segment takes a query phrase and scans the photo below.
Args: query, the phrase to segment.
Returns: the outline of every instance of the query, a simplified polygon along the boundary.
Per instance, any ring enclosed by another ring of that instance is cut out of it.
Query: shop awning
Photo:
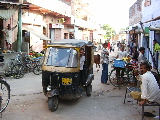
[[[43,34],[41,33],[40,33],[33,29],[27,27],[23,27],[24,29],[32,33],[40,38],[40,40],[52,40]]]
[[[17,9],[19,9],[20,6],[16,6],[16,7],[12,9],[4,10],[0,9],[0,18],[6,20],[7,20],[14,14]]]

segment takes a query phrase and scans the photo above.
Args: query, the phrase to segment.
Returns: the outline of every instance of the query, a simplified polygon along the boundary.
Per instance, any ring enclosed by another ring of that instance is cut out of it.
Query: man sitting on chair
[[[140,65],[141,83],[142,81],[141,88],[141,93],[137,91],[133,91],[131,92],[131,96],[136,100],[140,100],[139,105],[142,105],[146,103],[147,102],[154,102],[158,100],[160,100],[160,90],[157,82],[154,76],[151,72],[150,70],[151,68],[150,64],[147,62],[142,62]]]

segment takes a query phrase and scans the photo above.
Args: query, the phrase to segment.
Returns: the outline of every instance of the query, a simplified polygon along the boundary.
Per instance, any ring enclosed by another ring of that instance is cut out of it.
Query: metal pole
[[[18,12],[18,22],[19,20],[18,25],[18,36],[17,39],[18,37],[17,44],[17,52],[21,52],[22,48],[22,13],[21,4]]]

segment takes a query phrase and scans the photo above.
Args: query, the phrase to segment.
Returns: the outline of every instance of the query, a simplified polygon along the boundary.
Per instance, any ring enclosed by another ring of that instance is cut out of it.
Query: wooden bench
[[[127,91],[131,92],[132,91],[140,91],[138,92],[142,91],[137,87],[126,87],[125,97],[124,100],[124,105],[126,100]],[[138,104],[138,101],[137,102]]]
[[[147,106],[159,106],[159,120],[160,120],[160,103],[156,102],[150,102],[148,103],[144,103],[146,104],[142,105],[142,114],[141,112],[142,116],[142,120],[144,120],[144,115],[145,111],[144,113],[144,107]],[[136,87],[126,87],[126,90],[124,100],[124,105],[126,101],[127,92],[130,91],[128,92],[135,91],[139,91],[140,92],[141,91],[140,88]],[[138,101],[137,99],[137,103],[138,105]]]

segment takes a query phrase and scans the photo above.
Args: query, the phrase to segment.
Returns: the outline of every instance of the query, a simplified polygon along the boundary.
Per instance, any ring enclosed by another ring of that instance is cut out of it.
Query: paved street
[[[85,93],[84,93],[82,97],[76,100],[69,101],[63,100],[60,101],[58,110],[54,112],[50,112],[48,109],[47,98],[43,95],[42,91],[41,80],[41,75],[34,75],[33,73],[27,74],[22,78],[20,79],[15,79],[11,78],[7,80],[11,87],[11,99],[9,105],[6,110],[3,114],[2,116],[2,120],[58,120],[141,120],[141,107],[135,103],[137,102],[135,100],[134,102],[131,98],[127,98],[127,100],[126,104],[123,104],[123,102],[125,91],[125,87],[121,88],[120,90],[110,85],[101,84],[100,78],[101,74],[101,67],[99,72],[96,71],[95,64],[94,66],[94,72],[95,78],[93,82],[93,91],[91,97],[87,97]],[[154,107],[150,109],[146,107],[146,110],[150,112],[154,110],[154,114],[158,115],[158,108]],[[112,53],[114,52],[110,53],[110,58],[111,60],[116,53]],[[145,120],[156,120],[156,118],[145,118]],[[109,70],[111,70],[110,65],[109,66]],[[100,52],[101,51],[94,53],[96,54]]]

